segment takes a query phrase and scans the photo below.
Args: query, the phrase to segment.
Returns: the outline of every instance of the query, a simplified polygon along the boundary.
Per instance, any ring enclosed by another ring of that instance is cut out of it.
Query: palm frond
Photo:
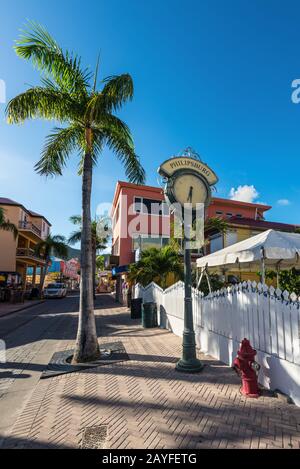
[[[69,219],[72,224],[73,222],[73,224],[81,226],[82,222],[82,218],[81,215],[72,215]]]
[[[85,93],[89,85],[89,81],[91,77],[91,73],[87,70],[82,70],[80,60],[76,55],[69,52],[64,53],[57,43],[43,26],[35,22],[29,21],[26,29],[22,31],[20,38],[16,42],[15,50],[18,56],[27,60],[32,60],[33,64],[40,70],[53,77],[56,83],[63,88],[76,93]]]
[[[227,221],[220,217],[210,217],[205,220],[205,228],[204,226],[205,231],[214,230],[222,233],[226,233],[227,230],[228,232],[228,225]]]
[[[4,221],[4,208],[2,207],[0,207],[0,226]]]
[[[7,231],[13,233],[14,238],[16,239],[18,235],[18,230],[16,226],[12,223],[9,222],[9,220],[5,221],[4,219],[1,223],[0,221],[0,230]]]
[[[125,173],[129,181],[133,183],[140,184],[145,184],[145,171],[140,162],[140,158],[135,153],[127,143],[127,142],[121,139],[116,135],[111,134],[107,137],[106,142],[109,148],[114,151],[116,155],[123,165],[125,169]]]
[[[93,92],[95,92],[96,91],[98,75],[99,66],[100,58],[100,54],[99,52],[97,59],[95,71],[94,75]]]
[[[107,104],[110,110],[116,110],[120,108],[127,100],[132,100],[134,92],[134,89],[132,77],[128,74],[122,74],[117,76],[110,76],[104,79],[105,86],[103,87],[102,94],[105,98]]]
[[[6,108],[6,112],[8,123],[21,123],[29,118],[41,118],[49,120],[67,121],[71,120],[79,119],[82,114],[79,103],[71,98],[69,94],[53,88],[47,87],[34,87],[18,95],[9,102]]]
[[[54,175],[61,175],[62,171],[71,152],[77,147],[82,131],[79,127],[73,126],[66,128],[55,128],[51,134],[46,139],[46,143],[42,152],[41,158],[35,166],[35,170],[40,174],[49,176]]]
[[[125,168],[125,173],[130,182],[141,184],[144,184],[145,180],[145,172],[140,162],[139,158],[135,153],[132,139],[127,126],[123,128],[119,119],[115,118],[114,120],[108,118],[106,124],[105,122],[97,127],[97,130],[94,130],[94,138],[95,144],[100,146],[105,143],[108,147],[108,148],[114,152]],[[117,122],[119,122],[119,127],[113,125]]]
[[[81,241],[81,230],[77,231],[75,231],[71,233],[70,237],[68,239],[68,244],[72,244],[73,245]]]
[[[35,248],[35,252],[39,255],[43,257],[48,260],[51,254],[62,257],[67,257],[68,253],[68,249],[65,237],[61,235],[51,235],[51,232],[47,237],[47,238],[43,240],[36,244]]]

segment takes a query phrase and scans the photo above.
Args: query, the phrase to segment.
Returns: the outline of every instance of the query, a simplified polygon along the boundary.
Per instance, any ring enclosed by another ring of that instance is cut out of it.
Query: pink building
[[[114,260],[114,264],[124,268],[136,260],[136,256],[140,249],[144,249],[151,246],[160,247],[167,243],[170,235],[170,217],[167,205],[164,201],[164,197],[163,190],[158,187],[139,185],[121,181],[118,181],[116,186],[111,214],[113,230],[112,253]],[[240,220],[255,220],[260,221],[264,220],[264,212],[272,208],[266,205],[249,203],[219,198],[213,198],[208,208],[206,213],[208,217],[219,217],[226,218],[229,222],[235,219],[237,224]]]
[[[170,218],[167,206],[164,200],[163,189],[155,187],[138,185],[126,182],[118,181],[114,195],[112,213],[111,212],[113,231],[112,255],[118,257],[118,266],[125,266],[135,261],[135,254],[140,248],[144,249],[151,246],[159,247],[168,242],[170,227]]]

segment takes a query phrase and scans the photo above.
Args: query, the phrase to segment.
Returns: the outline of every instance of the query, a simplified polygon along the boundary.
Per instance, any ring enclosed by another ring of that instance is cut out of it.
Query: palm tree
[[[8,220],[6,220],[3,207],[0,207],[0,230],[8,231],[13,233],[15,239],[16,239],[18,234],[18,230],[16,226]]]
[[[133,97],[133,82],[129,73],[103,79],[101,91],[97,89],[98,61],[94,75],[82,67],[80,58],[72,53],[63,50],[43,27],[35,23],[29,23],[29,27],[16,43],[15,50],[19,57],[32,61],[42,75],[42,86],[32,87],[9,102],[7,108],[8,123],[20,123],[27,119],[38,118],[55,120],[66,124],[65,128],[55,128],[47,138],[41,157],[35,168],[37,172],[43,175],[61,175],[69,157],[75,150],[79,155],[79,172],[82,177],[82,216],[81,251],[81,278],[79,322],[73,362],[89,361],[99,355],[99,348],[96,330],[93,305],[93,289],[91,220],[90,207],[93,167],[105,145],[115,153],[125,167],[125,173],[131,182],[144,183],[145,173],[135,153],[132,137],[128,126],[113,113]]]
[[[98,270],[99,271],[103,271],[105,268],[105,259],[104,255],[97,255],[96,260],[96,267]]]
[[[102,220],[96,218],[91,221],[92,250],[93,274],[93,294],[95,298],[95,289],[96,285],[95,281],[96,273],[96,260],[97,252],[102,250],[107,247],[108,238],[100,237],[97,230],[98,222]],[[81,241],[82,229],[82,217],[79,215],[75,215],[70,217],[70,221],[75,225],[79,227],[79,229],[73,232],[68,239],[68,243],[73,245]]]
[[[43,240],[36,244],[35,249],[35,253],[39,256],[43,257],[46,262],[46,264],[40,279],[40,290],[41,288],[40,294],[42,295],[45,279],[47,275],[49,266],[50,265],[51,255],[53,255],[64,258],[68,256],[68,247],[63,236],[59,235],[52,236],[50,232],[49,235]]]
[[[174,242],[159,249],[152,247],[142,251],[140,260],[136,264],[131,264],[128,277],[130,282],[134,282],[141,283],[144,287],[153,281],[163,288],[167,288],[170,275],[172,273],[174,283],[183,278],[183,266],[182,257],[178,248]]]
[[[206,232],[212,231],[219,232],[225,234],[228,230],[228,224],[226,220],[220,217],[209,217],[205,219],[204,230]]]

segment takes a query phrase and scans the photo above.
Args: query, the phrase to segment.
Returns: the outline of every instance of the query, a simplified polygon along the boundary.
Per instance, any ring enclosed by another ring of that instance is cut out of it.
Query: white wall
[[[278,389],[292,398],[296,405],[300,406],[300,332],[299,299],[293,294],[252,282],[245,282],[239,285],[219,291],[205,297],[197,290],[193,290],[193,311],[196,342],[201,351],[214,357],[231,366],[241,341],[245,337],[249,339],[252,345],[258,351],[256,359],[260,363],[259,382],[266,387],[273,390]],[[178,336],[182,336],[183,324],[184,286],[181,281],[164,291],[153,282],[145,288],[136,286],[136,296],[142,297],[144,302],[155,301],[158,306],[160,326],[168,329]]]

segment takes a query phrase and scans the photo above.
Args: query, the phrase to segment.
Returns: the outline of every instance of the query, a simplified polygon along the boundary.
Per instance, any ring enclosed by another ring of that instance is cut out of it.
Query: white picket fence
[[[297,295],[258,283],[249,281],[217,291],[206,297],[194,288],[192,293],[194,325],[197,344],[203,352],[211,355],[226,363],[231,365],[241,342],[244,337],[248,338],[253,346],[257,351],[257,360],[261,365],[259,380],[267,388],[280,390],[291,397],[296,404],[300,406],[300,302]],[[178,335],[182,336],[183,326],[184,284],[179,282],[164,291],[153,282],[144,288],[137,284],[135,291],[135,297],[142,297],[144,302],[155,301],[158,306],[160,326],[171,330]]]

